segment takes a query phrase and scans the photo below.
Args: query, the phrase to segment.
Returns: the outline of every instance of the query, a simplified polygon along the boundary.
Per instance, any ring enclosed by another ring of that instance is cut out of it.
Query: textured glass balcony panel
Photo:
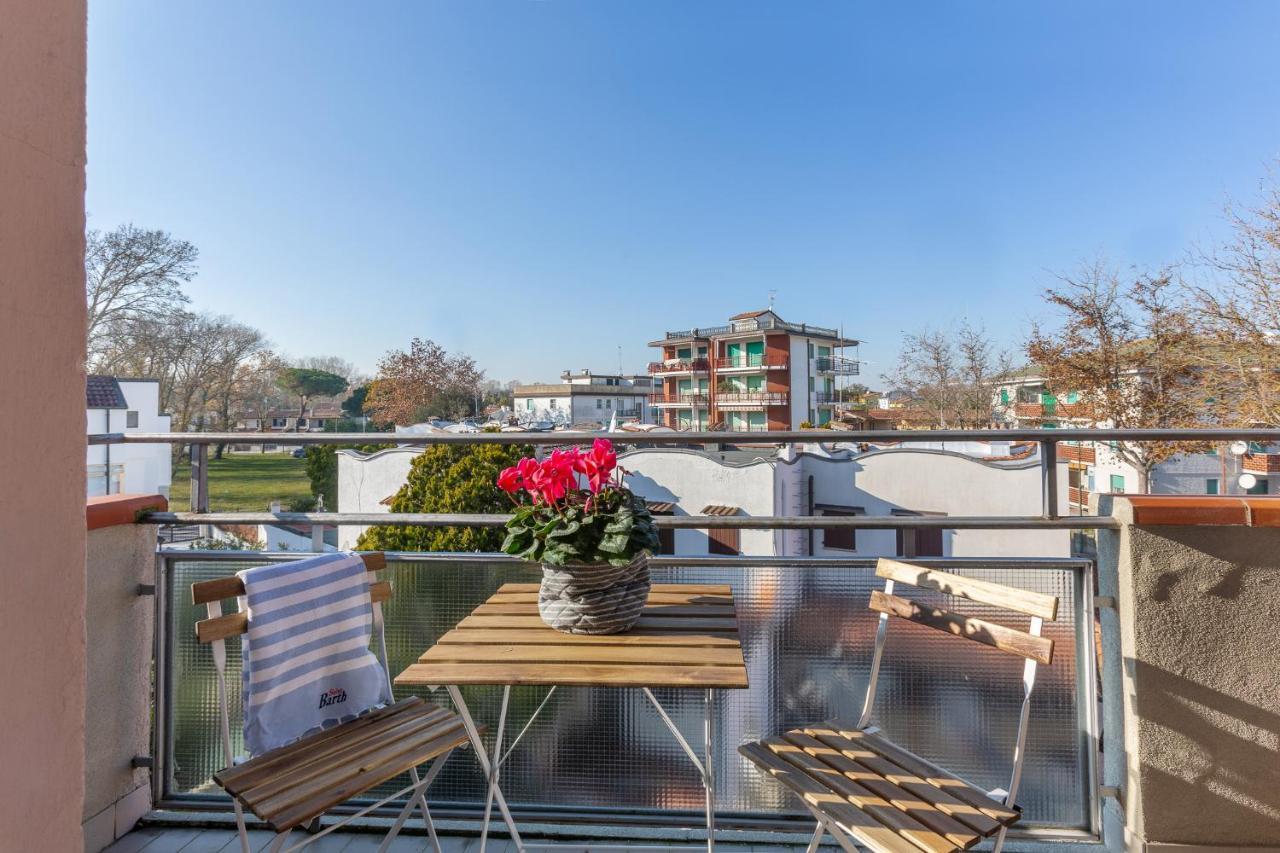
[[[752,687],[719,693],[716,743],[717,808],[721,813],[757,816],[802,815],[795,801],[736,754],[737,744],[835,716],[856,721],[867,682],[877,617],[867,606],[870,591],[882,585],[870,569],[685,569],[656,571],[655,581],[732,583]],[[599,810],[618,820],[649,810],[685,811],[691,824],[699,819],[703,793],[695,770],[639,691],[561,687],[503,768],[502,786],[513,806]],[[967,641],[893,619],[880,683],[875,720],[892,739],[987,789],[1007,786],[1022,691],[1022,660]],[[1086,827],[1086,764],[1076,692],[1073,579],[1070,569],[966,569],[971,576],[1062,596],[1060,620],[1045,627],[1056,644],[1054,664],[1040,668],[1021,797],[1026,824]],[[221,765],[213,668],[209,649],[195,643],[192,625],[198,613],[188,602],[191,582],[230,573],[253,563],[176,561],[171,590],[174,677],[172,691],[173,764],[170,793],[217,792],[209,777]],[[506,581],[537,581],[535,568],[484,569],[438,562],[394,562],[387,573],[395,593],[386,609],[388,646],[394,675]],[[483,796],[483,782],[469,751],[454,755],[432,790],[432,801],[474,804]],[[698,691],[662,690],[657,693],[695,749],[702,743],[703,695]],[[1025,617],[899,585],[898,593],[1025,629]],[[513,689],[507,743],[545,696],[545,688]],[[478,722],[495,725],[501,688],[466,688],[465,694]],[[235,745],[240,745],[239,684],[228,678]],[[239,672],[238,642],[228,642],[229,671]],[[447,705],[442,688],[426,698]]]

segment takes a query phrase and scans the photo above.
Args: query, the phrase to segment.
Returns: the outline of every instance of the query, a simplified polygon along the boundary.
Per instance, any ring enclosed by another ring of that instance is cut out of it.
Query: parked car
[[[303,458],[305,455],[305,447],[296,447],[291,453],[292,457],[297,458]]]

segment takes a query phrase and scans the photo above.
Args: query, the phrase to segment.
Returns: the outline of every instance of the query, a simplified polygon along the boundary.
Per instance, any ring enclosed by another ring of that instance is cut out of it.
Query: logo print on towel
[[[346,692],[342,688],[334,687],[325,693],[321,694],[318,708],[323,708],[327,706],[345,702],[347,698]]]

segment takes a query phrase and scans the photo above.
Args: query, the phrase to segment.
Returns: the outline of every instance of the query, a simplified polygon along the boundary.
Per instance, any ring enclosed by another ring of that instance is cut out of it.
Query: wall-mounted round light
[[[1248,444],[1244,441],[1234,441],[1229,446],[1229,451],[1236,456],[1242,456],[1248,452]]]
[[[1256,486],[1258,481],[1255,475],[1248,473],[1244,473],[1239,477],[1238,482],[1241,487],[1247,490]]]

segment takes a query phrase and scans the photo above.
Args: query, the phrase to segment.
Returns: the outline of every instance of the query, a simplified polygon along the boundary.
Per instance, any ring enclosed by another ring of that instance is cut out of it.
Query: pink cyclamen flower
[[[617,464],[617,457],[610,441],[606,439],[596,439],[590,451],[580,454],[577,470],[587,476],[590,489],[593,494],[598,493],[607,483]]]
[[[509,494],[513,494],[519,490],[520,486],[521,477],[517,468],[513,466],[505,469],[498,475],[496,483],[500,489]]]

